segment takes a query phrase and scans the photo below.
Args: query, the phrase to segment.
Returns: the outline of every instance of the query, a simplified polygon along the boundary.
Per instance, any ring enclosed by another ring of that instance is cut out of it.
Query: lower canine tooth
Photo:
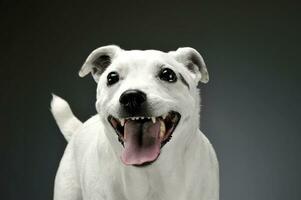
[[[120,119],[120,123],[123,128],[125,121],[125,119]]]
[[[156,121],[156,118],[155,117],[151,117],[153,123],[157,122]]]
[[[160,121],[160,132],[159,136],[161,139],[164,138],[166,130],[165,124],[161,119]]]
[[[166,118],[167,114],[168,113],[162,115],[163,120],[164,119]]]

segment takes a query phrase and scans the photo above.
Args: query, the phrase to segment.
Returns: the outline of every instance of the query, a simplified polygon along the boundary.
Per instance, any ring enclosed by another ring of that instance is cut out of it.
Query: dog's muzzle
[[[179,113],[175,111],[170,111],[159,116],[152,116],[152,112],[147,109],[147,97],[144,92],[137,90],[126,90],[120,97],[121,111],[119,117],[116,117],[111,115],[108,117],[108,121],[114,129],[118,136],[118,141],[122,144],[124,148],[122,152],[121,158],[124,164],[129,165],[144,165],[152,162],[156,160],[160,153],[160,149],[169,141],[181,117]]]

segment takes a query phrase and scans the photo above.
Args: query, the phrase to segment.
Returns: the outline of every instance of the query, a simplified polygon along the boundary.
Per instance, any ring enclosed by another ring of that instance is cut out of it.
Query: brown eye
[[[119,81],[119,76],[117,72],[110,72],[107,76],[107,83],[108,87],[110,85],[112,85]]]
[[[177,77],[174,71],[169,68],[164,68],[160,71],[159,76],[159,78],[164,81],[171,82],[169,83],[175,82],[177,81]]]

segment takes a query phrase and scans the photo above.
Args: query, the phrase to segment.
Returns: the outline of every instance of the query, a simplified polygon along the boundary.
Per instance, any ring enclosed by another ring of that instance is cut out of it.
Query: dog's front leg
[[[54,200],[82,200],[82,196],[80,187],[79,183],[79,179],[76,167],[74,155],[73,147],[72,143],[69,143],[66,149],[63,157],[60,163],[59,169],[58,169],[55,180],[54,195]]]

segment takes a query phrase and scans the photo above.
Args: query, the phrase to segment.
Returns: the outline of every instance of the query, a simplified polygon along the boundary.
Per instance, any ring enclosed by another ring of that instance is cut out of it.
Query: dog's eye
[[[175,82],[177,81],[177,77],[174,71],[169,68],[164,68],[160,71],[159,76],[159,78],[162,80],[169,82]]]
[[[107,76],[107,85],[112,85],[117,82],[119,81],[119,76],[117,72],[110,72]]]

